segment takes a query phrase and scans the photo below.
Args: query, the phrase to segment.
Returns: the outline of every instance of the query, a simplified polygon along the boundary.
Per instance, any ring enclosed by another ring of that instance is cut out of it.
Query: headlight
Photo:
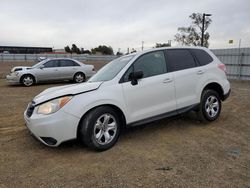
[[[65,104],[71,100],[72,96],[66,96],[64,97],[58,98],[47,102],[42,104],[38,106],[37,113],[38,114],[43,114],[45,115],[53,113],[57,111],[62,108]]]

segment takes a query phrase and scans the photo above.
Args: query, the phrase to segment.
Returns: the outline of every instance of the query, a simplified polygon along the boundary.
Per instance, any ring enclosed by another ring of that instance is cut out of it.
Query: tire
[[[75,83],[80,83],[85,82],[86,79],[84,73],[79,72],[75,74],[73,80]]]
[[[35,78],[31,75],[24,75],[23,77],[22,75],[21,82],[24,86],[28,87],[34,84],[35,82]]]
[[[102,106],[94,109],[89,112],[80,123],[79,134],[80,140],[87,146],[92,149],[99,151],[104,151],[109,149],[114,146],[118,139],[120,134],[121,128],[121,121],[118,116],[116,112],[113,108],[106,106]]]
[[[214,121],[219,117],[221,110],[221,100],[218,93],[216,91],[212,90],[204,90],[202,93],[200,105],[198,113],[198,119],[204,122],[209,122]]]

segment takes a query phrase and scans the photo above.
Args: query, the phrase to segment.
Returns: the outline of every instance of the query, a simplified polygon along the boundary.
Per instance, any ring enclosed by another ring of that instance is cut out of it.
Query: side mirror
[[[46,66],[42,65],[38,68],[42,69]]]
[[[138,79],[141,79],[143,76],[143,71],[136,71],[138,72],[133,72],[129,74],[129,80],[131,80],[131,84],[133,85],[137,85],[138,83]]]

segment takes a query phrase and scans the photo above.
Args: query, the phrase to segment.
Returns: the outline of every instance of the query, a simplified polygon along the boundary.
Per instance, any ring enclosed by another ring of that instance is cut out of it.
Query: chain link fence
[[[110,61],[118,57],[114,55],[92,55],[74,54],[0,54],[0,61],[4,62],[13,61],[19,61],[26,62],[37,61],[39,57],[52,58],[72,58],[81,61]]]
[[[227,69],[227,74],[229,79],[248,80],[250,80],[250,48],[232,48],[230,49],[214,49],[212,50],[215,55],[226,65]],[[73,54],[0,54],[0,61],[5,62],[12,61],[10,62],[17,61],[28,62],[37,61],[38,57],[53,58],[60,58],[64,57],[71,58],[81,61],[110,61],[116,58],[117,58],[117,56],[97,55],[93,55]]]

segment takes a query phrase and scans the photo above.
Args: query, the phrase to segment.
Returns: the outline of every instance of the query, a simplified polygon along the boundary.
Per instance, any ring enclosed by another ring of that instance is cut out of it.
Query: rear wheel
[[[119,137],[121,128],[121,122],[116,112],[113,108],[106,106],[101,106],[103,107],[98,107],[89,112],[81,122],[79,131],[80,140],[86,145],[91,148],[99,151],[103,151],[111,148],[117,141]]]
[[[200,120],[205,121],[212,121],[216,120],[219,116],[221,111],[221,100],[218,93],[216,91],[212,90],[204,90],[202,94],[200,106],[198,113],[198,116]]]
[[[75,74],[73,80],[75,83],[81,83],[85,81],[85,77],[84,73],[79,72]]]
[[[35,82],[35,80],[33,76],[31,75],[25,75],[21,78],[21,82],[24,86],[28,86],[26,87],[33,85]]]

